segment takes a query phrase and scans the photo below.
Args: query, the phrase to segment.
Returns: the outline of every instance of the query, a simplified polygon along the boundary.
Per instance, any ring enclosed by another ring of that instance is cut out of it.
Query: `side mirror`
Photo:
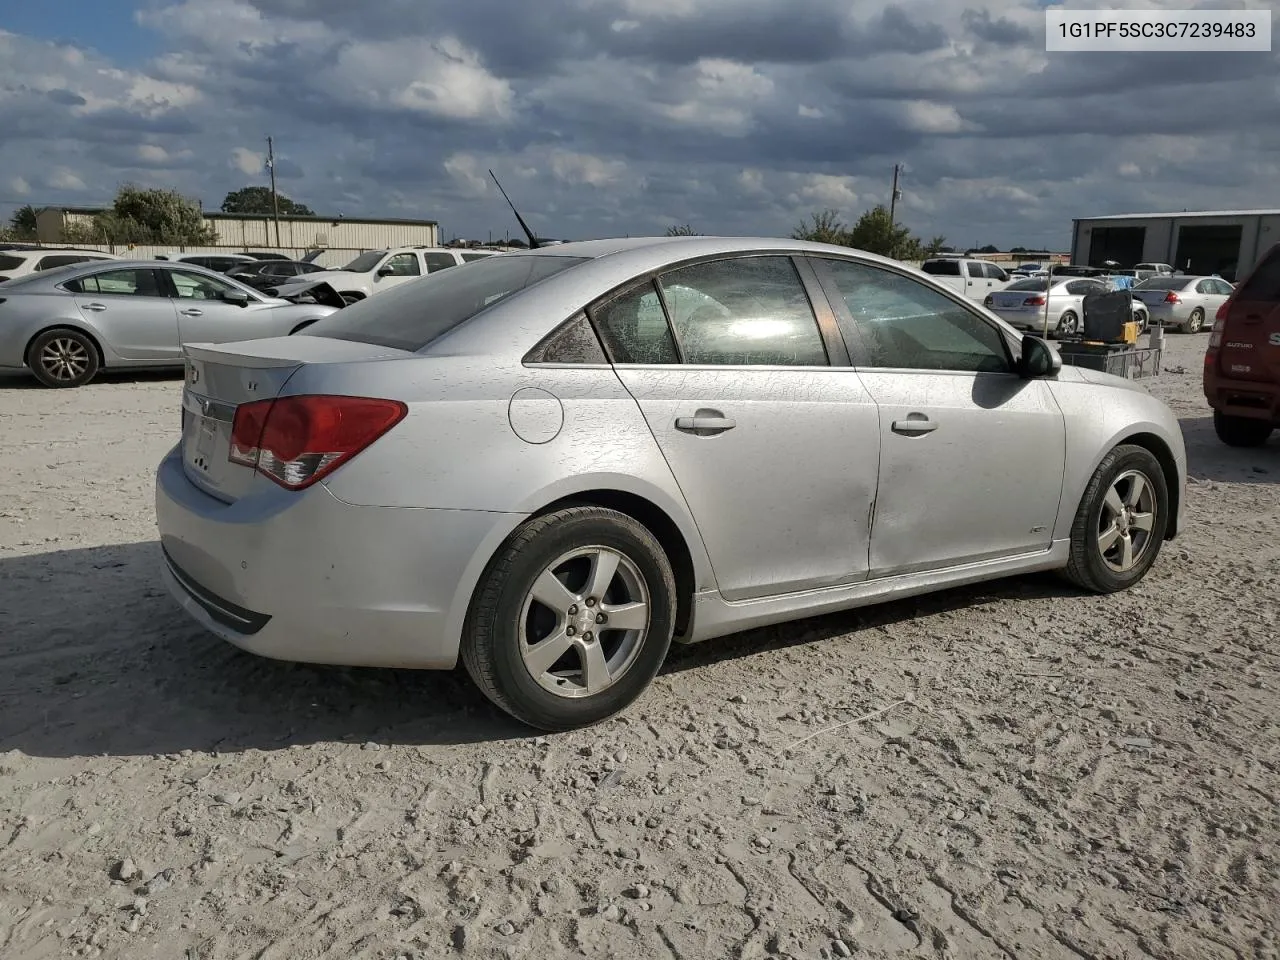
[[[389,266],[384,266],[377,271],[376,276],[381,277],[389,277],[395,275],[395,271]]]
[[[246,307],[250,301],[249,295],[244,291],[236,289],[226,291],[221,297],[226,302],[242,307]]]
[[[1021,345],[1021,354],[1018,365],[1018,374],[1027,379],[1044,378],[1056,375],[1062,367],[1061,357],[1046,341],[1038,337],[1028,335],[1023,338]]]

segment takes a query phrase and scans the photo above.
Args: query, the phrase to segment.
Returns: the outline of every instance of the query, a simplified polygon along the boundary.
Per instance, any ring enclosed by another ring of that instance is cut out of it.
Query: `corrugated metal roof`
[[[1134,213],[1075,218],[1075,222],[1102,220],[1143,219],[1162,219],[1208,217],[1272,216],[1280,215],[1280,209],[1256,209],[1254,210],[1193,211],[1153,213]]]

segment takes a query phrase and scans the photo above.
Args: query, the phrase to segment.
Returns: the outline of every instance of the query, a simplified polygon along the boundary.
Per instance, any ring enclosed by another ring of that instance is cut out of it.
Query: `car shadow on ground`
[[[431,745],[519,739],[536,735],[489,704],[460,669],[450,672],[343,668],[284,663],[242,653],[189,621],[159,584],[160,551],[155,541],[0,558],[0,714],[0,749],[47,757],[164,755],[186,750],[225,753],[328,742]],[[826,640],[858,630],[966,606],[990,597],[1069,595],[1053,578],[1027,577],[755,630],[687,647],[675,646],[664,670],[668,674],[790,646]]]
[[[143,384],[182,380],[184,373],[181,367],[168,369],[123,372],[101,371],[89,384]],[[28,390],[43,391],[56,389],[46,387],[29,374],[23,373],[5,372],[0,374],[0,390]]]
[[[1264,446],[1253,448],[1238,448],[1226,446],[1216,435],[1211,412],[1202,415],[1181,417],[1179,421],[1187,451],[1189,476],[1193,481],[1256,484],[1280,484],[1280,431],[1275,432]]]

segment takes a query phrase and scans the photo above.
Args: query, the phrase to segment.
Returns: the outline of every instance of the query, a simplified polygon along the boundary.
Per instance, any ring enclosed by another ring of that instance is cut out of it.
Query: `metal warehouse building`
[[[1232,281],[1253,266],[1262,254],[1280,239],[1280,210],[1269,210],[1126,214],[1073,220],[1072,263],[1099,266],[1111,259],[1126,267],[1142,262],[1167,263],[1191,275],[1217,274]]]
[[[281,249],[297,253],[322,247],[331,253],[324,261],[339,261],[360,251],[403,246],[438,246],[438,223],[432,220],[280,215],[278,244],[275,218],[269,215],[204,212],[204,220],[218,235],[215,247],[183,248],[181,252],[232,252],[250,249]],[[60,243],[65,241],[67,227],[72,224],[88,226],[102,210],[95,208],[47,208],[37,213],[37,236],[40,243]],[[148,256],[157,251],[176,249],[172,247],[138,248],[109,244],[102,247],[116,253],[134,252]]]

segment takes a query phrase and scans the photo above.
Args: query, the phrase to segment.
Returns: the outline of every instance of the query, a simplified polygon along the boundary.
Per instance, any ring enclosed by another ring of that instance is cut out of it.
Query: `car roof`
[[[611,238],[570,242],[527,250],[517,250],[508,255],[581,257],[597,260],[624,256],[628,260],[653,262],[655,270],[670,261],[722,254],[729,254],[763,250],[802,253],[833,253],[845,256],[855,254],[861,258],[901,268],[901,262],[850,247],[789,238],[696,236],[692,237],[643,237]]]
[[[585,261],[554,275],[485,310],[440,340],[435,348],[494,353],[510,350],[524,352],[549,331],[548,317],[568,318],[573,312],[603,294],[646,275],[671,268],[684,261],[740,253],[833,255],[912,274],[929,283],[935,280],[922,272],[895,260],[849,247],[788,238],[744,237],[639,237],[579,241],[505,254],[503,259],[526,257],[581,258]]]

